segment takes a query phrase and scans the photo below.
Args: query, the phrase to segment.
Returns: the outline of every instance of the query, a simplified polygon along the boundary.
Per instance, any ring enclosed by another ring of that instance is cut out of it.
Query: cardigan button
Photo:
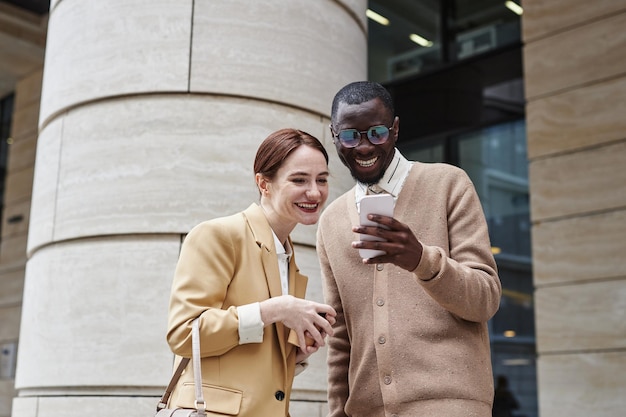
[[[382,271],[384,268],[384,264],[376,264],[376,268],[378,271]]]
[[[379,297],[376,301],[377,306],[383,307],[381,306],[383,306],[385,302],[384,303],[384,299],[380,298]]]
[[[276,391],[275,396],[275,398],[279,401],[283,401],[285,397],[285,393],[284,392],[279,390],[280,391]]]

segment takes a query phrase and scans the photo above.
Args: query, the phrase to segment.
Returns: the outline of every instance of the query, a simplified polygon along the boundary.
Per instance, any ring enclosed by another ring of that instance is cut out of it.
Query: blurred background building
[[[331,151],[332,199],[353,185],[351,178],[337,158],[327,129],[333,93],[350,81],[368,79],[382,83],[392,92],[401,124],[399,148],[410,159],[459,165],[472,177],[482,201],[503,286],[502,307],[490,323],[494,377],[505,376],[521,407],[512,413],[519,417],[619,416],[626,406],[626,265],[621,257],[626,250],[626,25],[626,0],[524,0],[307,0],[216,0],[110,0],[104,3],[75,0],[1,0],[0,5],[0,295],[0,417],[65,417],[89,412],[94,415],[149,415],[169,378],[172,358],[164,338],[170,284],[181,240],[195,223],[245,208],[256,198],[251,163],[258,143],[273,130],[292,125],[319,137]],[[326,415],[326,371],[323,351],[295,382],[292,416],[316,417]],[[312,227],[299,227],[293,235],[299,265],[310,278],[309,298],[322,300]]]

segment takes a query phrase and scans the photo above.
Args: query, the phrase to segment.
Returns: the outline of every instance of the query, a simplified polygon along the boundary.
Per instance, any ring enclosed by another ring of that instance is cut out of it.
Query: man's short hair
[[[384,106],[389,112],[392,118],[395,114],[393,102],[390,94],[383,86],[378,83],[369,81],[357,81],[346,85],[337,92],[332,102],[331,115],[331,124],[336,125],[336,116],[339,104],[343,102],[349,105],[356,104],[360,104],[377,98],[381,100]]]

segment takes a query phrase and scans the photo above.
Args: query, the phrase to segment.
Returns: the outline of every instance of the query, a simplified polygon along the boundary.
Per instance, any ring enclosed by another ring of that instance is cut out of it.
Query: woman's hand
[[[296,363],[300,363],[304,361],[312,354],[318,351],[320,347],[321,346],[305,346],[304,350],[297,346]]]
[[[326,335],[333,335],[332,325],[336,322],[336,312],[331,306],[304,299],[297,298],[290,295],[282,295],[284,296],[274,297],[260,302],[261,318],[266,326],[273,323],[280,322],[296,332],[300,349],[298,353],[298,358],[303,355],[300,361],[304,359],[325,345],[325,340]]]

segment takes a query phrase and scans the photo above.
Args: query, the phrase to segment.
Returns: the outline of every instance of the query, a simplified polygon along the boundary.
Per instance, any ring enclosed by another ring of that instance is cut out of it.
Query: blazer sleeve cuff
[[[237,309],[239,320],[238,328],[239,334],[239,344],[260,343],[263,341],[264,328],[264,324],[261,319],[260,306],[258,302],[250,304],[237,307]]]

